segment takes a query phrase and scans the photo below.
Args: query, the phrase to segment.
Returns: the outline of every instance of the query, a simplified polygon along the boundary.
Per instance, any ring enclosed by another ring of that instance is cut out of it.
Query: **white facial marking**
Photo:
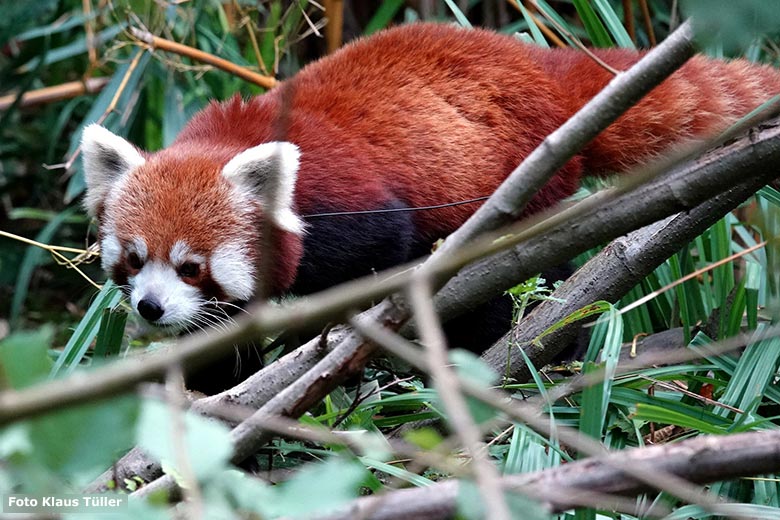
[[[298,234],[304,232],[304,223],[292,210],[297,173],[299,168],[300,152],[297,146],[288,142],[269,142],[248,149],[238,154],[225,165],[221,174],[238,188],[253,193],[261,202],[269,218],[281,229]]]
[[[205,263],[205,258],[201,255],[193,253],[190,247],[182,240],[177,240],[171,248],[169,255],[169,259],[174,266],[179,266],[186,262],[193,262],[199,264],[199,265]]]
[[[194,323],[201,305],[202,299],[200,291],[195,287],[181,281],[173,267],[167,263],[152,261],[145,264],[141,270],[134,276],[129,277],[128,281],[132,288],[131,293],[131,304],[133,309],[137,310],[138,303],[144,299],[151,299],[161,306],[164,312],[162,316],[156,323],[160,325],[181,326]]]
[[[134,237],[128,247],[128,252],[134,252],[138,257],[142,263],[146,262],[148,255],[148,251],[147,246],[145,242],[142,238],[138,237]]]
[[[101,266],[104,271],[109,272],[118,262],[121,256],[122,248],[120,242],[112,230],[110,230],[105,232],[100,244],[101,262]]]
[[[210,260],[210,269],[212,277],[227,295],[236,300],[248,301],[253,296],[255,288],[255,268],[244,247],[236,243],[226,243],[217,247]]]

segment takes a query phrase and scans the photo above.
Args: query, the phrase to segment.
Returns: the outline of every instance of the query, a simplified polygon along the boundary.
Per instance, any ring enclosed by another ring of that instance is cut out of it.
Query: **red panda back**
[[[372,209],[372,202],[394,196],[410,206],[426,206],[490,195],[507,174],[551,132],[566,120],[558,86],[542,72],[517,40],[488,31],[460,29],[445,25],[417,24],[393,29],[352,43],[337,53],[310,65],[286,83],[290,100],[285,139],[300,145],[302,152],[296,202],[301,212],[322,211],[322,200],[337,201],[341,210]],[[245,103],[239,115],[234,102],[209,108],[192,123],[179,140],[189,140],[217,121],[225,121],[224,112],[232,114],[222,134],[247,146],[271,139],[273,123],[269,123],[269,110],[282,110],[282,88]],[[447,234],[468,218],[477,205],[467,205],[414,214],[417,226],[430,241]],[[580,167],[576,158],[534,203],[536,210],[570,194],[576,188]]]
[[[482,30],[466,30],[444,25],[414,24],[395,28],[349,44],[336,53],[310,65],[279,88],[242,104],[239,99],[207,108],[190,123],[174,146],[205,141],[223,143],[224,156],[274,138],[282,120],[285,132],[284,138],[298,145],[302,152],[296,195],[297,208],[303,214],[328,210],[365,210],[391,199],[416,208],[489,195],[528,153],[594,95],[613,77],[585,54],[574,50],[549,50],[519,42],[514,38]],[[620,171],[667,149],[672,144],[689,138],[713,135],[769,97],[779,83],[776,71],[738,61],[728,63],[697,57],[648,95],[561,170],[528,206],[532,213],[574,193],[582,172]],[[467,205],[416,213],[413,220],[423,240],[432,240],[452,232],[474,211],[476,205]],[[627,69],[641,54],[623,50],[601,50],[595,54],[617,69]]]

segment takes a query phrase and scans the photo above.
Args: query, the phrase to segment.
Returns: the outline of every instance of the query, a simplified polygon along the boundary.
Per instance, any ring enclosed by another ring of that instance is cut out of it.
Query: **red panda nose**
[[[140,315],[145,319],[151,322],[156,321],[163,316],[164,310],[160,304],[153,298],[146,298],[139,301],[137,305],[137,309]]]

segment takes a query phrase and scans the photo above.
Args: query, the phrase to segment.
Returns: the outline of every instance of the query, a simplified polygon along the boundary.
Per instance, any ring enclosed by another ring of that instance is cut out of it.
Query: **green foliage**
[[[153,401],[145,401],[142,406],[139,418],[136,425],[136,437],[138,445],[156,459],[163,462],[163,467],[174,468],[182,456],[190,461],[192,474],[199,479],[206,479],[225,468],[232,452],[228,427],[194,414],[185,414],[179,410],[179,417],[171,417],[171,408],[162,403]]]
[[[714,45],[721,46],[729,53],[737,52],[745,49],[763,34],[770,33],[776,34],[780,18],[777,7],[774,3],[763,0],[743,0],[737,3],[726,0],[686,0],[681,3],[686,13],[696,20],[699,34],[705,45],[710,46]]]
[[[14,488],[21,486],[26,492],[62,492],[61,486],[74,486],[74,490],[83,486],[113,463],[116,455],[133,446],[132,428],[136,421],[137,401],[134,397],[126,396],[107,402],[87,404],[62,410],[0,429],[0,457],[10,462],[0,472],[11,477]],[[0,343],[0,356],[5,378],[14,388],[22,388],[47,377],[51,363],[47,350],[52,337],[51,328],[43,328],[36,332],[21,332],[13,334]],[[12,490],[7,488],[0,491],[6,493]]]

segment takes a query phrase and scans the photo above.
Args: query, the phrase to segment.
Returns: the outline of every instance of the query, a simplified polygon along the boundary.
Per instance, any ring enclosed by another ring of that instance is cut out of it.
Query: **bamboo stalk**
[[[23,93],[19,106],[22,107],[27,107],[54,102],[87,94],[93,94],[99,92],[109,82],[110,78],[106,77],[101,77],[97,78],[89,78],[83,81],[74,81],[30,91]],[[0,110],[4,110],[10,107],[19,94],[8,94],[10,95],[0,96]]]
[[[343,0],[325,0],[325,11],[328,21],[326,28],[326,37],[327,51],[329,54],[334,52],[341,47],[343,40]]]
[[[275,78],[259,74],[239,65],[192,47],[158,37],[149,32],[136,28],[130,28],[130,32],[134,36],[154,49],[175,53],[208,64],[235,75],[247,81],[268,89],[272,88],[279,83]]]

